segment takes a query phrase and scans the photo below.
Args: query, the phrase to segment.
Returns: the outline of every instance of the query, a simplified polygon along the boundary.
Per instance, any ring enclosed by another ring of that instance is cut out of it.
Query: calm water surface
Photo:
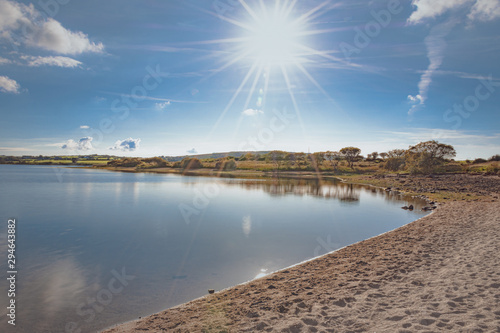
[[[6,310],[8,299],[5,294],[0,298],[1,332],[94,332],[116,323],[131,320],[205,295],[208,289],[222,289],[399,227],[425,215],[419,209],[424,202],[411,201],[417,208],[413,213],[399,208],[409,202],[403,197],[370,188],[339,183],[296,180],[244,180],[150,174],[121,173],[75,168],[0,165],[0,248],[2,277],[7,273],[7,219],[17,218],[17,254],[16,329],[7,324]],[[4,294],[8,288],[6,278],[1,278],[0,288]]]

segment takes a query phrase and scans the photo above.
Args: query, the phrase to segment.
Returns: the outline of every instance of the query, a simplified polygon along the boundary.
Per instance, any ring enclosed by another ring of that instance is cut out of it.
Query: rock
[[[414,210],[414,206],[412,205],[411,205],[407,208],[410,210]]]
[[[208,292],[210,294],[214,294],[215,292],[215,290],[213,289],[209,289]]]

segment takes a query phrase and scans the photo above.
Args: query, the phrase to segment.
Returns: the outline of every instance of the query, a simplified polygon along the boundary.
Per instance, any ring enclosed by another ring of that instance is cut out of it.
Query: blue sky
[[[401,148],[431,139],[454,145],[460,158],[489,157],[500,152],[499,108],[500,100],[500,0],[440,0],[340,1],[208,0],[134,1],[128,0],[88,1],[46,0],[41,2],[0,0],[0,155],[77,154],[111,154],[127,156],[178,155],[243,150],[333,151],[351,145],[361,148],[363,154]]]

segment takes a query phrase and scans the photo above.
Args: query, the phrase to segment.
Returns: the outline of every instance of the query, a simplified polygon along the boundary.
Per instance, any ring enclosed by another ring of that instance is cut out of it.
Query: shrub
[[[474,164],[478,164],[484,163],[488,162],[484,159],[482,158],[478,158],[474,160],[473,163]]]
[[[194,169],[198,169],[203,168],[203,164],[201,163],[199,159],[195,158],[184,158],[180,163],[180,167],[184,169],[190,170]]]
[[[154,158],[150,158],[142,159],[142,160],[145,165],[144,167],[149,168],[156,168],[167,167],[168,165],[168,163],[163,159],[159,157],[152,157]]]
[[[485,171],[486,171],[486,174],[491,175],[500,175],[500,166],[496,163],[494,164],[492,164],[488,165],[488,166]]]
[[[500,155],[498,154],[496,155],[495,155],[488,159],[488,161],[493,161],[497,162],[500,161]]]
[[[405,167],[405,159],[401,157],[392,157],[387,159],[383,166],[386,169],[392,171],[396,171],[403,170]]]
[[[237,166],[235,160],[231,159],[229,160],[223,160],[216,163],[215,168],[216,170],[221,171],[229,171],[236,170]]]
[[[118,159],[111,161],[107,163],[108,166],[117,167],[135,167],[139,166],[142,162],[142,160],[138,158],[125,158],[123,159]]]

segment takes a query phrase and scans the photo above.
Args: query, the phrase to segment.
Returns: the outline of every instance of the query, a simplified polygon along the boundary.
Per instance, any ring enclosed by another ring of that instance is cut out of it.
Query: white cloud
[[[92,142],[94,138],[90,137],[85,137],[83,138],[82,138],[77,142],[71,139],[66,142],[63,146],[61,146],[62,149],[73,150],[82,150],[84,151],[93,150]]]
[[[71,58],[62,56],[50,56],[46,57],[38,56],[37,57],[31,56],[21,56],[22,59],[27,61],[29,66],[33,67],[46,66],[54,66],[68,68],[72,68],[79,67],[83,64],[81,62]]]
[[[1,57],[0,58],[0,65],[8,64],[12,62],[11,60]]]
[[[89,52],[99,53],[103,51],[104,47],[102,43],[97,44],[89,41],[88,36],[81,32],[73,32],[64,28],[59,22],[49,18],[41,27],[29,40],[29,44],[51,51],[63,54],[79,54]]]
[[[410,95],[409,94],[408,99],[411,103],[421,103],[422,101],[422,96],[420,95],[416,95],[414,96]]]
[[[109,148],[111,150],[130,151],[134,151],[139,148],[139,146],[141,139],[137,139],[129,138],[128,139],[116,141],[114,146]]]
[[[78,31],[74,32],[65,28],[57,21],[51,18],[44,18],[43,14],[36,10],[32,4],[28,6],[14,1],[6,0],[0,0],[0,38],[5,39],[18,46],[25,45],[44,49],[62,54],[79,54],[89,52],[99,53],[104,50],[103,44],[91,42],[86,34]]]
[[[18,94],[20,91],[20,86],[16,81],[5,76],[0,76],[0,92]]]
[[[248,109],[242,112],[242,114],[246,116],[255,116],[260,114],[264,114],[265,113],[261,110],[252,109]]]
[[[162,103],[157,103],[155,104],[156,108],[160,110],[164,110],[166,108],[171,105],[171,101],[166,101]]]
[[[413,12],[408,20],[409,23],[416,24],[420,23],[426,19],[436,17],[441,15],[450,10],[459,8],[465,4],[470,3],[475,0],[413,0],[412,5],[418,8]]]
[[[197,154],[198,153],[196,149],[194,148],[192,149],[187,151],[187,153],[192,154]]]
[[[500,0],[477,0],[477,1],[472,8],[470,14],[469,12],[468,19],[471,21],[477,21],[475,20],[484,21],[490,21],[500,17]]]
[[[86,125],[82,125],[81,127],[80,125],[80,129],[89,129],[90,127]]]
[[[427,19],[438,17],[446,12],[462,10],[467,13],[467,18],[470,22],[475,21],[490,21],[500,17],[500,0],[413,0],[412,4],[418,8],[413,12],[408,20],[409,24],[416,24],[421,23]]]

